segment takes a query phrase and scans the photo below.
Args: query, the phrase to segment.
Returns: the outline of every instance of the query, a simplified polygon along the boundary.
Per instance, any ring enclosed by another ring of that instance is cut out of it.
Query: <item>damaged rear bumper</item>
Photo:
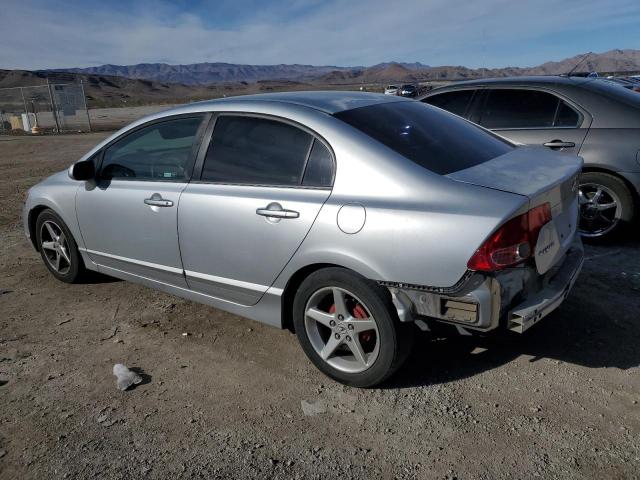
[[[401,321],[419,321],[421,325],[427,325],[433,321],[455,324],[460,332],[467,331],[489,332],[499,327],[520,333],[526,330],[556,309],[568,295],[578,276],[583,263],[584,253],[581,241],[577,238],[562,258],[553,268],[543,275],[538,274],[533,266],[524,266],[505,270],[493,275],[473,274],[455,294],[446,294],[399,287],[389,289]]]
[[[580,243],[579,248],[575,247],[567,253],[559,269],[552,275],[547,284],[541,291],[530,296],[524,301],[508,312],[507,321],[507,326],[510,330],[521,333],[529,328],[556,309],[566,299],[576,280],[583,265],[584,257],[582,246]]]

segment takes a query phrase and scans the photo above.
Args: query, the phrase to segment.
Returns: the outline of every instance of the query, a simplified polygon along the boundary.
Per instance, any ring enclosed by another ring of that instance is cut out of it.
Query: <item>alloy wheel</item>
[[[66,236],[60,226],[51,220],[47,220],[42,224],[40,233],[41,245],[44,255],[50,267],[58,273],[64,275],[69,272],[71,265],[71,261],[69,245]]]
[[[305,308],[305,318],[304,323],[307,336],[316,353],[327,363],[338,370],[349,373],[359,373],[365,371],[374,364],[378,356],[380,345],[380,339],[377,324],[369,309],[352,293],[342,288],[336,287],[326,287],[316,291],[310,298]]]
[[[620,201],[618,197],[614,191],[606,186],[595,183],[580,184],[579,191],[580,219],[579,226],[580,233],[584,236],[592,238],[602,236],[614,229],[620,221],[621,214]]]

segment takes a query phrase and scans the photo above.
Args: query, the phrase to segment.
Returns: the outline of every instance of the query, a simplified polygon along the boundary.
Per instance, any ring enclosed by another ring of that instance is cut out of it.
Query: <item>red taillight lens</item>
[[[508,221],[492,234],[474,254],[467,265],[470,270],[483,271],[494,271],[518,264],[530,257],[537,241],[540,229],[551,220],[551,211],[549,202],[532,209],[525,213]]]

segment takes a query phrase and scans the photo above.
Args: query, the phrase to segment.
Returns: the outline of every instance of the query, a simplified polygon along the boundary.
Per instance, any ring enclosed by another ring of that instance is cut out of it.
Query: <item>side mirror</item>
[[[81,161],[72,165],[69,170],[69,175],[72,179],[80,181],[94,180],[96,173],[93,159],[88,160]]]

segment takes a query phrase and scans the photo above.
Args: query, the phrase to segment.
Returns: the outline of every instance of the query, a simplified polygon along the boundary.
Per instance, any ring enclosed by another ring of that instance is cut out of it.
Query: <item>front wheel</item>
[[[409,353],[411,344],[410,325],[400,323],[388,291],[373,282],[341,268],[328,268],[313,273],[302,283],[295,297],[293,310],[295,330],[303,350],[316,367],[328,376],[344,384],[359,387],[371,387],[387,379],[401,366]]]
[[[633,197],[629,189],[621,179],[610,174],[599,172],[587,172],[580,175],[579,196],[580,210],[579,231],[583,238],[594,241],[603,241],[613,238],[620,233],[633,218],[634,214],[634,204]]]
[[[36,239],[39,250],[46,267],[57,279],[67,283],[74,283],[80,280],[85,271],[84,265],[75,241],[66,225],[54,211],[47,209],[38,215],[36,223]]]

